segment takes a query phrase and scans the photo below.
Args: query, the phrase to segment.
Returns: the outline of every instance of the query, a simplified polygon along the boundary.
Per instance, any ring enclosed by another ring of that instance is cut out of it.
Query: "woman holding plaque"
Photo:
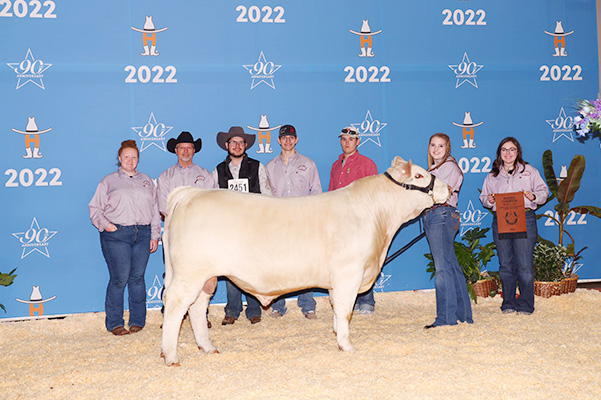
[[[496,159],[493,163],[492,169],[485,179],[480,199],[485,208],[492,208],[494,215],[492,224],[494,241],[496,245],[500,265],[499,270],[502,283],[503,301],[501,308],[503,313],[517,313],[529,315],[534,311],[534,293],[533,252],[537,237],[537,228],[535,212],[539,205],[545,203],[549,193],[548,188],[537,169],[522,159],[522,148],[516,138],[506,137],[500,143],[497,149]],[[509,214],[517,219],[525,214],[525,232],[509,232],[499,228],[500,224],[498,218],[507,219]],[[513,194],[519,202],[519,209],[509,211],[498,215],[497,207],[500,194]],[[516,284],[519,285],[520,294],[516,300]],[[523,197],[523,206],[520,205]]]
[[[455,325],[459,322],[473,323],[471,305],[464,275],[455,255],[454,242],[460,223],[460,214],[457,208],[458,194],[463,181],[463,174],[456,161],[450,154],[451,150],[450,138],[445,133],[436,133],[430,139],[428,147],[428,172],[445,182],[452,190],[452,194],[445,204],[436,204],[426,212],[423,217],[424,228],[434,262],[437,317],[433,324],[425,326],[426,329],[447,325]]]
[[[137,170],[139,154],[135,141],[127,140],[122,143],[118,152],[119,170],[104,177],[98,186],[94,196],[89,205],[90,217],[93,224],[99,231],[102,252],[107,263],[109,274],[109,281],[106,294],[105,307],[106,315],[105,324],[108,331],[118,336],[138,332],[145,326],[146,312],[146,291],[144,277],[149,255],[157,249],[161,226],[156,197],[156,190],[151,178]],[[128,289],[129,305],[129,330],[124,327],[124,293],[126,285]]]

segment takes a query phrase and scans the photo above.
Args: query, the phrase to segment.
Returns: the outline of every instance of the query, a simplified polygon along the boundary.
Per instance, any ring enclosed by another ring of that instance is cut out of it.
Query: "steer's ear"
[[[395,168],[400,165],[406,163],[406,162],[402,157],[398,156],[396,156],[393,160],[391,164],[391,167]]]
[[[394,177],[397,181],[404,181],[410,178],[411,174],[411,163],[404,160],[400,157],[395,157],[389,170],[390,175]]]

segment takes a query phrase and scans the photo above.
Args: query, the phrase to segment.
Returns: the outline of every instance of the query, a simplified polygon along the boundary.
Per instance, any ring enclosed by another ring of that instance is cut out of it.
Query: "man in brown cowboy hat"
[[[226,159],[216,167],[212,174],[215,181],[215,187],[245,192],[258,193],[272,195],[269,185],[265,168],[262,163],[247,156],[246,150],[254,144],[256,138],[255,134],[246,134],[241,126],[233,126],[226,132],[219,132],[217,136],[217,142],[220,147],[228,152]],[[233,324],[242,311],[242,291],[230,282],[226,280],[227,294],[227,303],[225,307],[225,316],[221,325]],[[246,294],[247,303],[246,316],[253,325],[261,321],[261,309],[259,301],[253,296]]]
[[[167,151],[177,154],[177,163],[161,173],[158,179],[157,188],[158,201],[159,211],[164,219],[167,206],[167,197],[172,190],[180,186],[194,186],[204,188],[215,188],[214,178],[208,170],[193,163],[193,158],[195,153],[199,152],[202,146],[202,142],[200,138],[195,141],[189,132],[183,131],[176,139],[172,138],[167,141]]]

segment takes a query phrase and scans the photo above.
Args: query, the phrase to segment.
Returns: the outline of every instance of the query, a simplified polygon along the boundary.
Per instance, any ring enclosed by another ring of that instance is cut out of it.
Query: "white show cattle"
[[[392,238],[402,224],[416,217],[425,209],[446,201],[449,195],[448,186],[420,167],[396,157],[386,173],[361,179],[342,189],[306,197],[280,198],[222,190],[207,190],[190,187],[178,187],[170,195],[163,239],[166,268],[164,302],[165,307],[162,340],[162,354],[167,365],[178,364],[177,343],[182,318],[188,310],[198,347],[208,353],[218,352],[210,341],[206,320],[206,311],[218,276],[225,276],[243,290],[254,295],[266,306],[276,297],[290,292],[315,287],[328,289],[334,313],[333,327],[341,350],[354,350],[349,337],[349,322],[357,293],[364,292],[372,286],[379,274]]]

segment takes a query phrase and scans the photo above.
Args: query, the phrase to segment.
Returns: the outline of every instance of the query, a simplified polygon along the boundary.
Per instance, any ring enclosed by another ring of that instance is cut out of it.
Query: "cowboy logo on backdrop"
[[[271,148],[270,139],[271,141],[271,130],[279,130],[280,125],[274,127],[270,127],[267,117],[267,115],[261,115],[259,124],[258,128],[250,127],[252,126],[247,125],[247,128],[258,132],[257,137],[259,148],[256,153],[262,154],[267,153],[271,153],[274,151]]]
[[[462,124],[457,124],[459,123],[452,122],[452,124],[458,127],[463,127],[463,145],[460,147],[464,149],[468,148],[472,149],[477,147],[474,142],[474,128],[483,124],[483,122],[481,122],[474,124],[471,117],[471,112],[465,112],[464,120]]]
[[[32,286],[32,291],[29,300],[24,300],[16,298],[15,300],[25,304],[29,304],[29,315],[33,317],[37,311],[39,317],[44,315],[44,303],[54,300],[57,296],[53,296],[44,300],[40,290],[40,286]]]
[[[361,53],[357,56],[362,57],[374,57],[375,55],[372,49],[372,37],[382,32],[382,29],[375,32],[372,32],[367,19],[366,20],[362,20],[362,24],[360,32],[349,30],[353,34],[360,36],[360,49]]]
[[[546,31],[543,32],[546,34],[554,37],[554,41],[555,51],[553,55],[555,57],[567,57],[566,46],[566,42],[565,37],[570,35],[574,33],[574,30],[566,33],[562,25],[562,21],[556,21],[556,25],[555,29],[553,33]]]
[[[159,54],[157,51],[156,46],[157,42],[156,38],[157,38],[156,34],[164,31],[168,29],[167,27],[156,29],[153,21],[151,16],[145,16],[146,19],[142,29],[137,28],[132,26],[131,29],[135,31],[143,33],[143,46],[144,52],[139,54],[143,56],[158,56]]]
[[[25,146],[26,154],[22,157],[26,159],[35,158],[42,158],[43,156],[40,151],[40,142],[39,135],[48,132],[52,130],[52,127],[41,131],[39,130],[35,120],[35,116],[33,117],[28,117],[28,121],[26,126],[25,131],[23,131],[13,128],[12,129],[14,132],[25,135]]]

